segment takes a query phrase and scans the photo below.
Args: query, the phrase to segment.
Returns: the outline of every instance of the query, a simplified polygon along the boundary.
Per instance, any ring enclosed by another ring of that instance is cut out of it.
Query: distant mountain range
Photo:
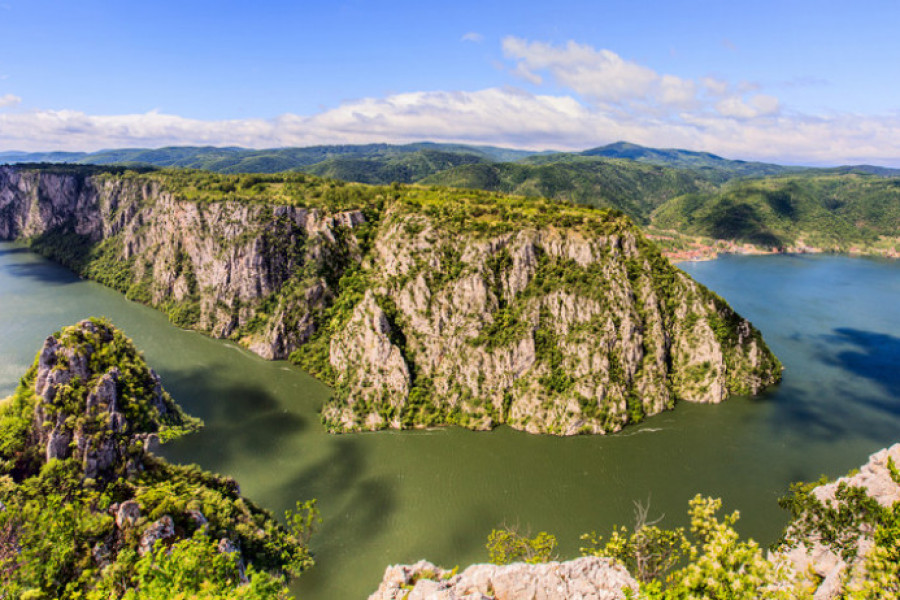
[[[618,142],[577,153],[566,153],[550,151],[537,152],[489,146],[421,142],[403,145],[379,144],[355,145],[333,145],[255,150],[237,147],[177,146],[154,149],[134,148],[103,150],[96,152],[0,152],[0,163],[37,163],[44,162],[105,165],[112,164],[191,168],[227,173],[269,173],[306,169],[314,166],[322,171],[340,171],[356,161],[374,166],[375,162],[400,164],[421,162],[429,165],[428,174],[446,169],[445,157],[452,156],[457,163],[538,161],[542,163],[553,162],[573,156],[615,158],[673,168],[716,171],[734,176],[761,176],[803,171],[810,168],[728,159],[710,153],[676,149],[649,148],[625,142]],[[870,173],[885,176],[900,176],[900,169],[864,165],[835,167],[831,171]]]
[[[320,146],[256,150],[234,147],[170,147],[155,149],[117,149],[88,153],[66,152],[0,152],[0,163],[39,163],[44,162],[142,167],[179,167],[233,174],[297,171],[333,179],[372,184],[407,183],[476,189],[549,198],[622,210],[642,226],[653,225],[686,233],[782,248],[802,242],[838,250],[854,245],[873,245],[883,237],[900,237],[900,169],[863,165],[816,168],[727,159],[710,153],[676,149],[660,149],[619,142],[579,152],[535,152],[496,147],[422,142],[403,145],[378,144]]]

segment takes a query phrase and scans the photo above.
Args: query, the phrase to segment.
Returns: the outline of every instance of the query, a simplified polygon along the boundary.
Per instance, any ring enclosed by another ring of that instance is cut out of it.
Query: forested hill
[[[256,150],[236,147],[202,147],[182,146],[153,149],[115,149],[90,153],[68,152],[0,152],[0,163],[58,163],[192,168],[224,173],[269,173],[304,170],[347,180],[374,183],[410,182],[429,174],[466,162],[495,162],[514,161],[535,154],[534,152],[488,146],[477,146],[421,142],[403,145],[378,144],[358,145],[330,145]],[[409,163],[414,165],[424,161],[429,168],[413,167],[411,176],[402,173],[402,165]]]
[[[651,222],[661,228],[719,239],[733,240],[775,248],[802,246],[838,251],[860,248],[895,247],[900,236],[900,178],[887,178],[863,174],[808,174],[734,181],[713,192],[686,194],[659,206],[651,216]]]

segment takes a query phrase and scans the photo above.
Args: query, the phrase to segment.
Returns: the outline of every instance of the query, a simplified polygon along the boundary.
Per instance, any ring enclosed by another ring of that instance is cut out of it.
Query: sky
[[[415,141],[458,142],[540,150],[582,150],[622,140],[649,146],[707,151],[733,158],[808,165],[871,164],[900,167],[900,3],[895,0],[739,2],[701,0],[557,1],[456,0],[448,3],[365,0],[340,2],[196,0],[133,2],[86,0],[0,0],[0,150],[48,151],[179,145],[270,147]]]

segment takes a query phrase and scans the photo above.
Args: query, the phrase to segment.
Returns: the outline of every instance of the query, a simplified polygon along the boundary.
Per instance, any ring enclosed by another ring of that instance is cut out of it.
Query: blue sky
[[[0,150],[92,150],[107,147],[201,144],[265,147],[327,143],[405,142],[423,139],[482,143],[529,148],[582,149],[623,139],[648,145],[713,151],[730,157],[810,164],[865,162],[900,166],[900,3],[893,1],[828,2],[619,1],[495,2],[305,2],[159,1],[151,3],[56,0],[0,0]]]

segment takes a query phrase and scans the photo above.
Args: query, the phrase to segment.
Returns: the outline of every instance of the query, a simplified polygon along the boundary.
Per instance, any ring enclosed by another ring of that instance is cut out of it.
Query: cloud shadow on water
[[[224,380],[217,376],[214,369],[200,368],[167,373],[163,378],[163,385],[189,414],[202,418],[206,425],[201,431],[185,437],[167,446],[163,453],[175,460],[187,457],[209,470],[227,473],[233,460],[250,452],[262,462],[277,459],[284,444],[308,427],[307,419],[297,413],[284,411],[275,397],[261,387],[237,383],[231,379]]]
[[[811,355],[819,364],[812,364],[797,376],[788,370],[783,383],[773,393],[780,405],[773,425],[821,442],[834,442],[849,437],[856,437],[862,432],[874,440],[889,440],[894,438],[900,421],[900,338],[887,334],[848,328],[838,328],[827,334],[811,336],[801,341],[811,349]],[[840,377],[819,374],[817,370],[822,367],[836,369],[844,374]]]
[[[836,353],[829,362],[855,375],[866,379],[878,385],[890,399],[900,400],[900,338],[887,334],[850,328],[836,328],[833,334],[826,336],[827,340],[833,343],[848,344],[854,346],[856,350],[846,350]],[[900,415],[900,402],[877,402],[886,410],[896,415]]]

